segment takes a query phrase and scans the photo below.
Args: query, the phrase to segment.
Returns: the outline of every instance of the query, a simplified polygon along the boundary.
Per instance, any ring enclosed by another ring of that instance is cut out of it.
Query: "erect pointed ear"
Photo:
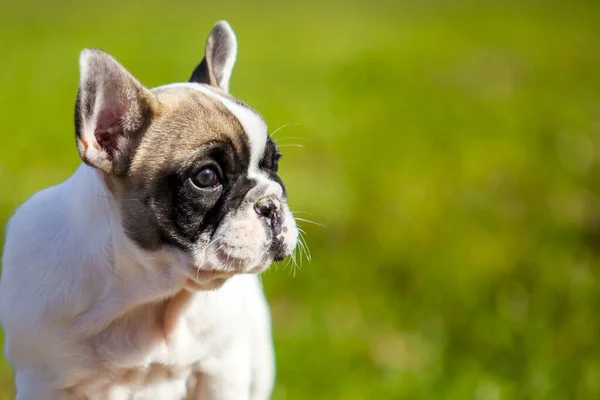
[[[122,175],[127,171],[132,157],[151,119],[152,99],[150,92],[110,55],[96,49],[85,49],[80,56],[80,81],[75,110],[75,123],[77,144],[81,158],[87,164],[111,174]]]
[[[202,61],[193,72],[190,82],[202,83],[212,85],[220,88],[227,92],[229,88],[229,82],[236,58],[237,52],[237,39],[229,23],[225,21],[220,21],[214,26],[209,35],[206,43],[205,56]]]

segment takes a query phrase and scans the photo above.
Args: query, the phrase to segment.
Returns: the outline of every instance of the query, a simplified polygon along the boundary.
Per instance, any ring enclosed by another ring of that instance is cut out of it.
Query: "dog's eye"
[[[196,187],[204,189],[207,188],[214,188],[220,184],[219,176],[217,172],[214,168],[210,167],[205,167],[196,174],[190,178],[192,182]]]
[[[280,153],[276,153],[273,158],[273,170],[276,174],[278,171],[278,163],[282,156]]]

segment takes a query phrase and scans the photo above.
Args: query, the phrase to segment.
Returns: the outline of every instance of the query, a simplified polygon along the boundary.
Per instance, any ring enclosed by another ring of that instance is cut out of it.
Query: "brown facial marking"
[[[158,101],[158,110],[154,110],[154,120],[144,135],[133,159],[129,173],[130,177],[135,178],[146,179],[156,175],[165,166],[180,165],[191,162],[195,151],[202,145],[213,140],[230,139],[237,151],[241,151],[246,138],[241,124],[223,104],[199,91],[189,87],[165,87],[152,90]]]

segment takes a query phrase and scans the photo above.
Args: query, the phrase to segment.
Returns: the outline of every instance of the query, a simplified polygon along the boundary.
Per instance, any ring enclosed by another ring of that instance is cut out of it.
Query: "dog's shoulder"
[[[73,241],[73,235],[81,236],[91,224],[97,231],[99,227],[96,220],[98,215],[102,215],[101,207],[108,208],[107,200],[97,195],[100,191],[95,189],[101,186],[93,170],[89,167],[81,165],[72,176],[60,183],[38,191],[17,208],[7,224],[3,263],[9,263],[13,257],[32,257],[42,260],[38,255],[47,250],[51,250],[53,243],[57,241]],[[93,213],[89,208],[94,208]]]
[[[48,318],[56,318],[48,310],[58,310],[68,314],[78,308],[85,306],[87,302],[82,298],[74,298],[72,293],[82,292],[81,297],[85,297],[91,293],[81,289],[82,280],[95,278],[83,270],[90,261],[85,255],[91,253],[87,250],[94,245],[102,247],[102,243],[94,243],[93,233],[85,232],[85,226],[98,221],[89,221],[95,214],[90,212],[88,217],[78,203],[86,203],[77,197],[90,191],[81,189],[82,182],[90,186],[92,179],[80,166],[76,173],[63,182],[39,191],[19,206],[7,224],[2,262],[2,274],[0,280],[0,317],[6,329],[13,318],[15,323],[25,323],[28,317],[36,321],[38,325]],[[42,301],[30,302],[32,294],[39,297]],[[72,273],[76,268],[81,270],[79,274]],[[21,309],[23,313],[17,313],[14,309]],[[93,232],[103,228],[99,225]],[[52,304],[57,302],[66,304]]]

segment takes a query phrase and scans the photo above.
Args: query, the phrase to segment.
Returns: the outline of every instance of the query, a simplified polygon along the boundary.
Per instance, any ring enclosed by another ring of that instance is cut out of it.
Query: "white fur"
[[[18,209],[8,225],[0,290],[0,317],[6,332],[5,354],[16,372],[17,400],[90,399],[180,399],[188,391],[186,384],[196,379],[202,383],[197,390],[209,399],[268,399],[273,379],[273,361],[268,310],[256,275],[238,275],[231,278],[218,290],[191,293],[184,290],[186,267],[177,255],[151,259],[128,240],[123,231],[110,194],[96,170],[83,165],[68,180],[56,186],[40,191]],[[190,301],[185,304],[175,328],[167,340],[163,337],[160,314],[165,310],[161,300],[176,293],[187,293]]]

